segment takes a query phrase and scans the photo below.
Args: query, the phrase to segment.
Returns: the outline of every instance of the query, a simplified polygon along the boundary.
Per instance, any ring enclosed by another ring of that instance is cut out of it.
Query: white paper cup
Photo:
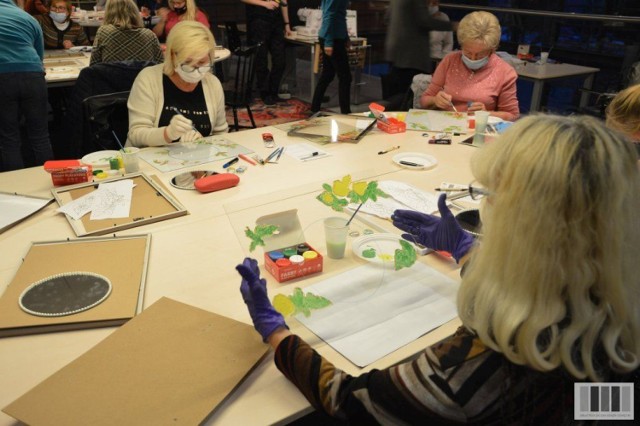
[[[475,114],[475,132],[478,133],[483,133],[486,131],[486,127],[488,122],[488,118],[490,114],[488,111],[476,111]]]
[[[541,52],[540,54],[540,58],[539,63],[542,64],[546,64],[548,61],[549,56],[549,52]]]
[[[139,158],[138,156],[139,148],[135,147],[128,147],[121,150],[121,154],[123,161],[124,168],[126,173],[134,173],[140,171],[139,164]]]
[[[327,257],[334,259],[340,259],[344,257],[346,243],[348,232],[347,219],[340,217],[329,217],[324,220],[324,224],[327,252]]]

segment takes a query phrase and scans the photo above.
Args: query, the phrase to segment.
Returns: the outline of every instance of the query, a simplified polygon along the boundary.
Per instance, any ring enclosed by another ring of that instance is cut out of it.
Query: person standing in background
[[[431,58],[437,62],[453,50],[453,31],[430,31],[430,52]],[[449,17],[444,13],[439,10],[439,0],[428,0],[428,11],[432,18],[444,21],[449,22]]]
[[[48,132],[47,113],[47,88],[43,66],[44,51],[42,30],[34,18],[14,4],[13,0],[0,0],[0,98],[3,104],[0,110],[0,171],[16,170],[24,167],[21,151],[20,118],[24,115],[27,138],[26,142],[33,153],[35,162],[38,166],[53,158],[53,154]]]
[[[322,71],[313,95],[311,111],[315,112],[319,111],[327,88],[337,73],[339,81],[339,87],[338,91],[340,110],[343,115],[351,113],[350,104],[350,91],[352,78],[349,63],[348,53],[349,41],[346,22],[347,0],[323,0],[321,5],[322,11],[322,23],[319,32],[319,40],[322,51]]]
[[[389,3],[390,19],[385,45],[385,57],[391,64],[391,69],[388,79],[391,85],[387,98],[397,94],[405,94],[408,90],[415,75],[422,73],[428,74],[432,72],[432,64],[430,52],[430,41],[429,34],[430,30],[443,31],[451,31],[453,27],[452,23],[434,18],[428,9],[426,0],[395,0]]]
[[[246,6],[246,12],[248,36],[250,45],[262,44],[255,57],[255,69],[257,85],[262,99],[265,105],[272,106],[277,103],[279,87],[285,68],[285,50],[284,39],[285,33],[290,34],[291,30],[288,13],[288,4],[283,0],[241,0]],[[268,66],[268,58],[271,54],[271,70]]]

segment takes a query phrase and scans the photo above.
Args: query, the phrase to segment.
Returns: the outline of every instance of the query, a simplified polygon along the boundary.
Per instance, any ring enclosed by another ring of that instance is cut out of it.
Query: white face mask
[[[175,71],[185,82],[190,83],[197,83],[201,81],[204,77],[204,74],[200,72],[196,69],[191,72],[187,72],[183,70],[182,70],[180,66],[175,67]]]
[[[486,57],[481,59],[476,60],[472,60],[467,57],[463,54],[462,55],[462,60],[465,65],[470,69],[473,70],[477,70],[481,68],[487,64],[489,60],[489,56]]]
[[[67,14],[63,12],[59,13],[51,11],[49,14],[53,21],[59,23],[63,23],[65,22],[67,18]]]
[[[437,6],[428,6],[428,11],[429,15],[433,15],[437,13],[439,11],[439,7]]]

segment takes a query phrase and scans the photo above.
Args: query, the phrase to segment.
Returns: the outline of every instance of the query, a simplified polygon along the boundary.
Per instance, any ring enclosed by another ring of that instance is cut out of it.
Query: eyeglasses
[[[57,12],[65,12],[67,11],[67,7],[65,6],[52,6],[51,5],[50,10]]]
[[[487,196],[491,195],[491,192],[486,189],[479,187],[473,185],[475,181],[474,181],[469,184],[467,188],[454,187],[450,188],[435,188],[436,191],[443,192],[459,192],[463,193],[463,192],[467,193],[474,200],[479,200]],[[466,196],[466,194],[461,194],[461,196],[455,198],[460,198]]]
[[[190,73],[195,71],[196,69],[199,73],[203,74],[211,71],[212,67],[214,66],[213,64],[209,64],[201,66],[194,66],[187,64],[181,64],[180,67],[184,72]]]

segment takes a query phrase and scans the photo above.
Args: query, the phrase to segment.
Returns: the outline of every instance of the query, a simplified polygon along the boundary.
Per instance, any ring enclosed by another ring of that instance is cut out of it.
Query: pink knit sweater
[[[518,77],[516,71],[508,64],[495,54],[490,55],[488,64],[476,71],[472,71],[463,64],[461,51],[456,51],[446,55],[434,72],[431,82],[421,98],[421,104],[424,105],[427,97],[435,96],[441,89],[453,96],[452,101],[458,111],[467,111],[467,102],[483,102],[487,111],[498,111],[508,113],[508,117],[503,117],[510,121],[517,119],[520,113],[516,92],[516,81]]]

